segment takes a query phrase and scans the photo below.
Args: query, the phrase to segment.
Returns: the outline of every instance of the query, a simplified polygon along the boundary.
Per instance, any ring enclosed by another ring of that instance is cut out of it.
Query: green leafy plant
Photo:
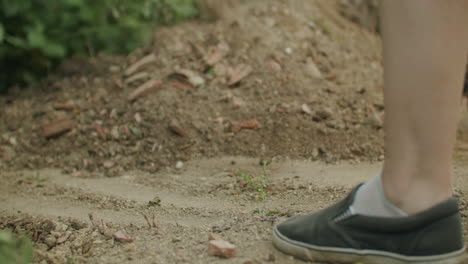
[[[0,91],[15,83],[28,83],[47,73],[64,58],[74,55],[93,55],[101,51],[108,53],[126,53],[151,40],[154,25],[158,23],[163,24],[175,23],[198,14],[197,8],[193,0],[135,0],[131,1],[121,0],[59,0],[37,1],[22,1],[0,0],[0,59]]]
[[[27,264],[32,263],[33,255],[32,243],[27,237],[17,238],[11,233],[6,231],[0,230],[0,262],[3,264]]]
[[[241,177],[246,184],[247,188],[257,192],[258,196],[257,195],[258,200],[263,201],[267,198],[268,192],[266,184],[266,180],[263,176],[261,180],[252,178],[249,174],[243,172],[239,172],[235,174],[239,177]]]

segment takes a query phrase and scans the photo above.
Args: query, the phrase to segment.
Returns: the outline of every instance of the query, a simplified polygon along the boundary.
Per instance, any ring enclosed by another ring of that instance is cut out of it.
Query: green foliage
[[[0,230],[0,263],[5,264],[27,264],[32,263],[33,255],[32,243],[27,237],[17,238],[11,233],[6,231]]]
[[[0,66],[2,70],[0,74],[0,90],[5,89],[7,85],[20,81],[25,82],[33,81],[38,75],[48,73],[52,67],[65,58],[72,55],[93,55],[98,52],[103,51],[107,53],[126,53],[147,42],[151,39],[155,23],[168,24],[179,22],[180,20],[196,16],[198,12],[193,0],[98,0],[49,0],[45,1],[11,0],[0,0]]]
[[[268,194],[268,193],[265,176],[261,179],[255,179],[246,173],[242,172],[238,172],[237,174],[236,172],[236,176],[241,177],[246,184],[247,188],[256,192],[257,192],[257,198],[259,201],[263,201],[267,198]]]

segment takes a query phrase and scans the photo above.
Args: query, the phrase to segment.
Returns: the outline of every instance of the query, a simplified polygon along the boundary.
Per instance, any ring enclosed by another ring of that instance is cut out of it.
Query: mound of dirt
[[[339,4],[335,1],[267,1],[259,0],[237,5],[228,18],[212,23],[193,21],[172,27],[158,28],[153,45],[137,51],[125,58],[100,55],[90,60],[73,59],[64,64],[59,75],[50,78],[41,85],[0,98],[1,115],[0,124],[2,163],[4,168],[28,168],[57,167],[78,175],[87,175],[91,172],[103,172],[110,176],[115,176],[126,170],[136,169],[152,172],[197,157],[211,157],[219,155],[241,155],[264,158],[283,156],[332,162],[339,160],[379,160],[382,154],[381,116],[382,112],[380,38],[339,16]]]

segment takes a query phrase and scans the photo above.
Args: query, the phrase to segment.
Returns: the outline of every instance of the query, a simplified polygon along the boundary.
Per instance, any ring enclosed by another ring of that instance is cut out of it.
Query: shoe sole
[[[415,264],[454,264],[467,263],[465,249],[441,255],[416,257],[406,256],[382,251],[372,250],[357,250],[351,249],[316,246],[291,240],[281,234],[275,226],[273,233],[273,243],[277,249],[285,253],[307,261],[311,261],[331,263],[356,264]]]

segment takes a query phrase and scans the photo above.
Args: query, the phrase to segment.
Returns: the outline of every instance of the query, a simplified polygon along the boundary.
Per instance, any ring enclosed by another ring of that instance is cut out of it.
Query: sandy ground
[[[340,199],[355,185],[378,173],[383,156],[383,118],[381,46],[376,19],[374,1],[347,1],[363,4],[354,9],[337,0],[254,0],[237,2],[213,22],[193,21],[171,27],[157,28],[153,43],[126,56],[106,56],[101,54],[90,59],[73,58],[62,65],[58,72],[35,86],[27,89],[13,89],[0,99],[0,229],[26,234],[34,241],[35,263],[45,264],[78,263],[302,263],[276,251],[269,240],[272,226],[292,215],[308,213],[322,208]],[[466,223],[468,183],[464,177],[468,171],[468,113],[465,100],[462,105],[463,113],[456,153],[456,193],[460,198],[461,211]],[[207,255],[209,233],[218,234],[237,246],[237,258],[223,259]],[[147,83],[161,83],[133,100],[127,99]],[[133,242],[123,243],[114,240],[113,234],[124,229]],[[365,28],[350,21],[346,17],[363,24]]]
[[[349,189],[377,173],[380,167],[379,163],[327,165],[322,163],[294,160],[275,160],[263,169],[258,159],[239,157],[224,157],[189,161],[182,169],[164,173],[150,174],[139,172],[129,172],[118,178],[92,178],[84,179],[62,174],[59,170],[48,169],[2,174],[0,192],[1,215],[9,219],[24,219],[25,213],[33,215],[32,219],[52,219],[59,225],[68,224],[67,230],[72,232],[70,238],[62,244],[49,247],[38,247],[38,254],[45,259],[59,263],[61,257],[67,256],[77,262],[96,263],[264,263],[302,263],[275,250],[270,240],[270,232],[273,225],[285,219],[288,215],[303,214],[320,209],[344,196]],[[237,246],[237,258],[225,260],[206,255],[209,233],[216,233]],[[97,228],[90,226],[88,216],[90,212],[96,220],[102,219],[112,232],[123,227],[136,240],[132,243],[124,244],[110,239]],[[243,172],[253,178],[264,177],[268,190],[264,201],[259,200],[258,191],[242,188],[243,184],[236,172]],[[465,202],[468,185],[464,176],[468,171],[467,166],[456,166],[457,191]],[[154,215],[157,228],[148,228],[142,212]],[[148,207],[148,203],[156,197],[161,198],[160,206]],[[91,243],[91,248],[83,255],[81,251],[84,243]],[[75,222],[84,223],[81,229],[74,231]],[[13,177],[18,180],[13,182],[6,179]],[[467,212],[462,205],[462,213]]]

